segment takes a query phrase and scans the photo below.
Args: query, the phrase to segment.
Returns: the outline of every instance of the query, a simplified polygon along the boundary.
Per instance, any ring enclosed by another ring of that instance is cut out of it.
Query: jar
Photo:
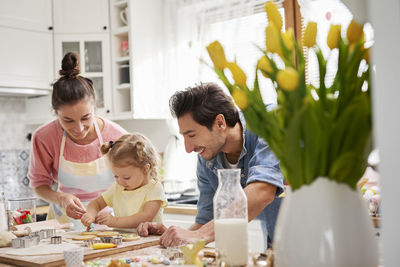
[[[1,189],[0,192],[0,231],[7,231],[8,229],[7,216],[6,209],[5,196],[3,191]]]
[[[14,198],[12,199],[8,199],[7,203],[8,217],[8,223],[9,227],[15,225],[17,225],[29,223],[36,222],[36,198]]]
[[[243,189],[240,184],[240,169],[222,169],[218,171],[218,178],[219,184],[213,200],[214,213],[215,246],[220,261],[231,266],[237,266],[246,265],[248,262],[248,232],[247,228],[248,224],[248,216],[247,199]]]

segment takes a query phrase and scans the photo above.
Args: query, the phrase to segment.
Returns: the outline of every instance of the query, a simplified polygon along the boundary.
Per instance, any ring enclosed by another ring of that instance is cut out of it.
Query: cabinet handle
[[[107,26],[103,26],[103,30],[107,30]]]
[[[107,108],[106,113],[110,113],[110,110],[108,109]]]
[[[53,28],[54,27],[50,26],[49,25],[48,30],[53,30]]]

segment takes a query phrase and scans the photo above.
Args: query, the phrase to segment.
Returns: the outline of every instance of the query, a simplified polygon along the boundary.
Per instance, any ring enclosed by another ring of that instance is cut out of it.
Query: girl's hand
[[[95,222],[95,217],[89,214],[90,213],[86,213],[81,217],[81,221],[83,225],[88,227],[90,224]]]
[[[60,205],[65,209],[67,216],[68,216],[74,219],[79,219],[83,216],[82,215],[86,213],[86,210],[84,206],[79,199],[75,196],[71,194],[65,193],[60,193],[59,200]]]
[[[111,227],[115,226],[116,218],[109,213],[107,212],[102,212],[96,215],[95,221],[97,224],[101,224],[106,225],[110,227]]]

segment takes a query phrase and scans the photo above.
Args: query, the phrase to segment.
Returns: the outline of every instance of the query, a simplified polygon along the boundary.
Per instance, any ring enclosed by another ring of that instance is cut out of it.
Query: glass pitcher
[[[4,192],[3,192],[0,187],[0,231],[7,231],[8,229],[8,225],[6,211],[6,205]]]
[[[220,169],[218,173],[219,184],[213,200],[214,208],[215,243],[216,250],[220,255],[220,259],[231,266],[237,266],[246,265],[248,261],[248,233],[247,229],[248,221],[248,217],[247,198],[240,184],[240,169]]]

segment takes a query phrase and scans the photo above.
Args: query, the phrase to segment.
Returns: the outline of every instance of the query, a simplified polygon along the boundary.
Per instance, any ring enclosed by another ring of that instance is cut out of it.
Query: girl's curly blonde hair
[[[141,168],[148,164],[150,165],[149,173],[149,177],[153,179],[158,180],[158,169],[160,161],[159,155],[154,146],[148,138],[143,135],[139,133],[133,133],[129,134],[126,134],[122,136],[114,142],[111,141],[102,145],[101,148],[102,155],[106,154],[111,163],[117,166],[121,167],[125,167],[131,165]]]

